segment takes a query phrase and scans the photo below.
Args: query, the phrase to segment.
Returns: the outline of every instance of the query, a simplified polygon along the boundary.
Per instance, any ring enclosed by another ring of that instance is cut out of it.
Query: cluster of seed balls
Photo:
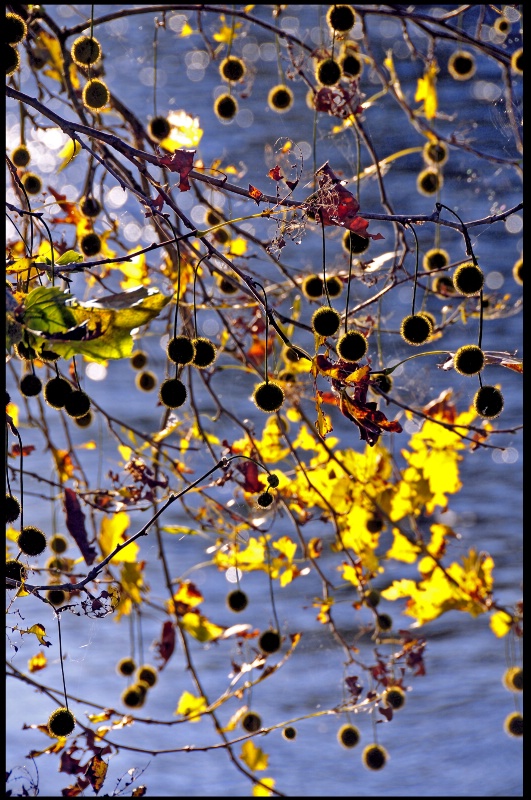
[[[516,666],[512,666],[507,669],[503,675],[502,682],[505,688],[511,692],[518,693],[523,691],[523,668]],[[504,725],[504,729],[507,734],[512,737],[519,737],[523,736],[523,714],[517,711],[511,713],[505,718]]]
[[[144,664],[137,668],[135,660],[131,657],[125,657],[120,660],[116,666],[117,673],[126,677],[136,676],[134,682],[127,687],[121,694],[121,700],[124,705],[131,708],[139,708],[143,706],[146,700],[147,694],[150,688],[154,687],[158,680],[158,674],[156,669],[152,665]]]

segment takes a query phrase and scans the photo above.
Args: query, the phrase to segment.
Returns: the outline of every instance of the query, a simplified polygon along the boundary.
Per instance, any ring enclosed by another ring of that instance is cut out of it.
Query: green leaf
[[[73,263],[77,263],[84,260],[84,256],[78,253],[73,250],[68,250],[55,261],[56,265],[65,265]]]

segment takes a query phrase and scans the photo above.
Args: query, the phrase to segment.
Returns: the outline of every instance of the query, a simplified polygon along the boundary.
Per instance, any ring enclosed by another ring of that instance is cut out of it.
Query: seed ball
[[[338,83],[341,76],[341,69],[337,61],[331,58],[322,61],[318,64],[316,72],[316,77],[319,82],[320,83],[325,86],[332,86]]]
[[[239,58],[234,56],[230,56],[223,59],[220,65],[219,70],[221,78],[229,82],[234,83],[239,81],[244,77],[246,70],[245,63]]]
[[[177,378],[164,380],[159,389],[159,397],[161,402],[168,408],[177,408],[183,405],[186,400],[187,392],[185,385]]]
[[[37,356],[41,360],[47,362],[51,362],[53,363],[59,360],[60,356],[58,353],[43,346]]]
[[[277,475],[273,474],[269,474],[267,477],[267,481],[270,487],[275,488],[279,486],[280,480]]]
[[[66,598],[66,594],[64,590],[58,589],[51,589],[47,591],[46,596],[48,600],[52,605],[56,606],[60,606],[65,602]]]
[[[188,337],[184,335],[181,335],[174,337],[168,342],[167,351],[168,358],[175,363],[185,365],[190,363],[193,361],[196,354],[196,347],[194,342]]]
[[[214,104],[214,113],[222,120],[232,120],[238,111],[238,105],[236,100],[230,95],[226,94],[221,94],[216,100]]]
[[[260,507],[265,508],[269,507],[273,502],[273,497],[270,493],[266,491],[259,495],[257,499],[257,503]]]
[[[383,520],[379,516],[375,516],[368,519],[366,523],[366,528],[370,533],[375,534],[381,532],[384,526]]]
[[[68,547],[68,543],[65,537],[60,534],[54,534],[51,538],[49,542],[49,547],[55,554],[59,555],[65,552]]]
[[[224,294],[231,295],[236,293],[240,290],[236,284],[224,277],[218,277],[218,287],[220,291]]]
[[[27,397],[31,397],[36,396],[41,392],[42,386],[42,382],[37,376],[32,373],[26,375],[21,379],[20,384],[20,390],[23,395]]]
[[[427,341],[432,332],[432,326],[429,320],[421,314],[417,314],[407,316],[402,320],[400,332],[402,337],[408,344],[415,345],[420,345]]]
[[[337,738],[342,747],[349,749],[353,748],[360,742],[360,732],[355,726],[348,724],[344,724],[339,730],[337,734]]]
[[[391,391],[393,384],[393,378],[389,375],[382,374],[376,375],[372,378],[372,384],[383,393],[387,394]]]
[[[48,730],[51,735],[59,738],[68,736],[74,730],[76,723],[74,715],[66,707],[62,707],[55,710],[50,716],[48,722]]]
[[[259,409],[267,413],[273,413],[279,410],[284,402],[284,390],[276,383],[270,381],[258,384],[253,393],[253,401]]]
[[[523,48],[519,48],[512,54],[511,59],[511,69],[516,73],[523,76]]]
[[[523,285],[523,258],[519,258],[515,263],[512,270],[512,274],[514,279],[519,285]]]
[[[285,113],[293,106],[294,96],[292,91],[289,87],[282,85],[275,86],[269,91],[267,101],[270,108],[278,113]]]
[[[150,371],[143,371],[138,373],[135,379],[135,383],[138,388],[143,391],[147,392],[151,391],[155,388],[157,381],[156,375]]]
[[[504,722],[504,729],[507,734],[512,737],[519,737],[523,736],[523,715],[517,712],[513,712],[507,716]]]
[[[25,580],[27,572],[24,566],[19,561],[14,559],[11,559],[6,562],[5,569],[5,577],[21,582]],[[16,588],[6,582],[6,589],[11,589]]]
[[[133,684],[122,692],[121,696],[121,700],[124,705],[131,708],[139,708],[143,706],[145,701],[145,694],[138,685]]]
[[[88,427],[92,423],[93,419],[93,415],[90,410],[88,413],[82,416],[73,418],[73,420],[77,427],[84,428]]]
[[[133,658],[129,657],[124,657],[118,662],[116,666],[116,670],[120,675],[127,676],[131,676],[135,671],[136,667],[136,663]]]
[[[82,251],[85,256],[90,257],[97,255],[101,250],[101,238],[97,233],[92,232],[87,234],[86,234],[81,238],[80,245]]]
[[[94,79],[88,82],[83,89],[82,96],[83,102],[86,107],[92,110],[98,110],[107,105],[110,99],[110,93],[106,85],[102,80]]]
[[[167,118],[163,116],[156,116],[149,121],[148,126],[148,133],[151,138],[156,141],[159,142],[168,137],[171,131],[171,126]]]
[[[499,34],[506,35],[509,31],[511,27],[511,24],[507,18],[503,17],[498,17],[495,21],[493,25],[494,30]]]
[[[99,43],[95,38],[87,36],[79,36],[74,42],[71,48],[71,55],[72,59],[77,66],[84,67],[95,64],[101,58],[101,47]]]
[[[389,706],[395,710],[402,708],[405,703],[406,697],[404,690],[398,686],[394,686],[387,689],[384,696],[387,704]]]
[[[433,290],[436,294],[440,294],[444,297],[451,296],[455,296],[456,293],[453,281],[447,276],[443,275],[436,278],[433,283]]]
[[[33,173],[29,172],[22,176],[21,181],[28,195],[36,195],[40,193],[42,189],[42,182],[41,178],[37,175]]]
[[[503,676],[503,684],[507,690],[514,692],[523,691],[523,669],[519,667],[513,666],[506,670]]]
[[[54,573],[66,572],[69,567],[68,559],[56,556],[47,560],[45,566],[50,572]]]
[[[423,258],[423,267],[426,271],[430,270],[441,269],[449,265],[449,256],[447,252],[440,248],[434,248],[426,252]]]
[[[475,393],[473,404],[475,409],[479,416],[488,419],[494,419],[500,414],[504,406],[504,399],[501,391],[494,386],[483,386]]]
[[[323,293],[323,281],[321,277],[317,275],[310,275],[305,278],[302,285],[303,294],[310,300],[317,299],[321,297]]]
[[[385,749],[381,745],[373,744],[367,746],[364,750],[362,756],[362,762],[369,770],[378,770],[384,767],[388,757]]]
[[[11,159],[14,165],[19,168],[24,168],[30,163],[31,157],[30,153],[28,149],[25,145],[20,145],[13,150],[11,154]]]
[[[354,11],[350,5],[333,5],[328,8],[326,16],[327,21],[331,29],[343,34],[348,31],[355,25],[355,15]]]
[[[292,726],[288,726],[282,729],[282,734],[283,738],[289,741],[295,740],[297,733],[296,729]]]
[[[339,313],[334,309],[326,306],[322,306],[313,313],[311,324],[313,331],[320,336],[326,337],[334,335],[338,330],[341,323],[341,318]]]
[[[350,52],[340,59],[340,64],[344,75],[352,78],[360,76],[363,70],[363,63],[360,57],[357,54]]]
[[[22,17],[15,13],[7,13],[5,19],[5,40],[8,45],[17,45],[27,36],[27,27],[26,23]]]
[[[89,413],[91,403],[90,398],[88,394],[81,390],[73,390],[66,398],[64,408],[67,414],[72,417],[82,417]]]
[[[424,146],[422,153],[426,163],[431,164],[436,164],[440,166],[444,165],[448,159],[449,155],[448,146],[443,142],[427,142]]]
[[[158,682],[158,677],[157,670],[152,666],[148,664],[144,664],[138,668],[137,675],[137,681],[147,683],[150,688],[154,686]]]
[[[392,619],[389,615],[384,613],[377,616],[377,626],[380,631],[389,631],[392,627]]]
[[[364,596],[364,600],[367,606],[371,608],[376,608],[379,603],[381,599],[381,595],[379,591],[374,589],[367,591]]]
[[[456,291],[463,295],[468,297],[478,295],[484,284],[484,276],[483,272],[479,266],[471,262],[460,265],[456,270],[453,277],[453,285]]]
[[[82,214],[86,217],[92,219],[98,216],[102,209],[100,202],[95,198],[91,196],[83,196],[80,201],[80,209]]]
[[[45,534],[39,528],[30,525],[23,528],[17,539],[17,545],[24,554],[31,556],[38,556],[45,550],[47,541]]]
[[[146,365],[148,361],[148,357],[147,353],[141,350],[139,350],[132,353],[130,359],[130,363],[133,369],[138,370],[143,369]]]
[[[326,279],[326,286],[328,293],[329,297],[336,298],[340,296],[342,292],[343,288],[343,283],[337,276],[331,276]]]
[[[366,337],[358,331],[351,330],[342,335],[338,341],[337,350],[342,360],[349,362],[356,362],[363,358],[367,352],[368,346]]]
[[[262,726],[262,721],[260,716],[256,713],[250,711],[245,714],[242,719],[241,724],[243,729],[250,733],[253,733],[259,730]]]
[[[481,348],[475,345],[464,345],[458,349],[453,358],[454,369],[460,374],[466,376],[470,376],[478,374],[483,368],[485,363],[485,355]]]
[[[20,56],[18,52],[17,48],[7,44],[6,47],[7,52],[6,55],[6,77],[12,76],[20,66]]]
[[[420,193],[426,196],[434,195],[443,185],[442,175],[432,168],[428,168],[420,172],[417,178],[417,188]]]
[[[13,523],[20,515],[21,507],[18,498],[10,494],[6,493],[5,510],[6,524]]]
[[[232,591],[227,595],[226,602],[229,609],[234,612],[238,613],[242,611],[247,607],[248,603],[248,596],[242,590],[237,589]]]
[[[264,654],[271,654],[278,651],[281,645],[281,637],[277,630],[270,629],[261,634],[258,641],[258,645]]]
[[[15,346],[15,351],[18,357],[22,360],[32,360],[37,358],[37,354],[33,347],[25,344],[24,342],[20,341]]]
[[[49,380],[44,387],[44,399],[52,408],[59,409],[63,408],[67,399],[73,391],[71,384],[65,379],[60,377],[56,377]]]
[[[465,51],[459,50],[451,54],[448,64],[449,75],[456,80],[463,81],[470,79],[474,74],[476,70],[476,66],[474,58],[471,54]]]
[[[191,340],[195,348],[195,353],[192,361],[192,365],[198,368],[205,368],[214,363],[217,353],[217,349],[213,343],[208,338],[202,337]]]

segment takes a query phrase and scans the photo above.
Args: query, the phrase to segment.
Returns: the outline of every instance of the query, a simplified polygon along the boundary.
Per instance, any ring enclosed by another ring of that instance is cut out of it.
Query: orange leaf
[[[253,186],[254,185],[249,184],[249,194],[252,199],[254,199],[258,206],[263,196],[263,194],[260,190]]]

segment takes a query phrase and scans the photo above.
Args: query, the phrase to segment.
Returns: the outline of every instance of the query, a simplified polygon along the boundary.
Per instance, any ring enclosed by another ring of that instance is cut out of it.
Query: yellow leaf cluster
[[[201,642],[213,641],[221,635],[225,629],[209,621],[207,617],[196,612],[191,611],[183,615],[181,619],[181,627],[196,639]]]
[[[423,102],[423,112],[428,120],[433,119],[436,115],[438,104],[436,85],[436,77],[439,70],[436,62],[432,61],[427,67],[423,77],[418,79],[416,94],[414,98],[416,102]]]
[[[260,748],[255,745],[251,739],[243,743],[240,758],[252,771],[267,770],[268,762],[268,755]]]

